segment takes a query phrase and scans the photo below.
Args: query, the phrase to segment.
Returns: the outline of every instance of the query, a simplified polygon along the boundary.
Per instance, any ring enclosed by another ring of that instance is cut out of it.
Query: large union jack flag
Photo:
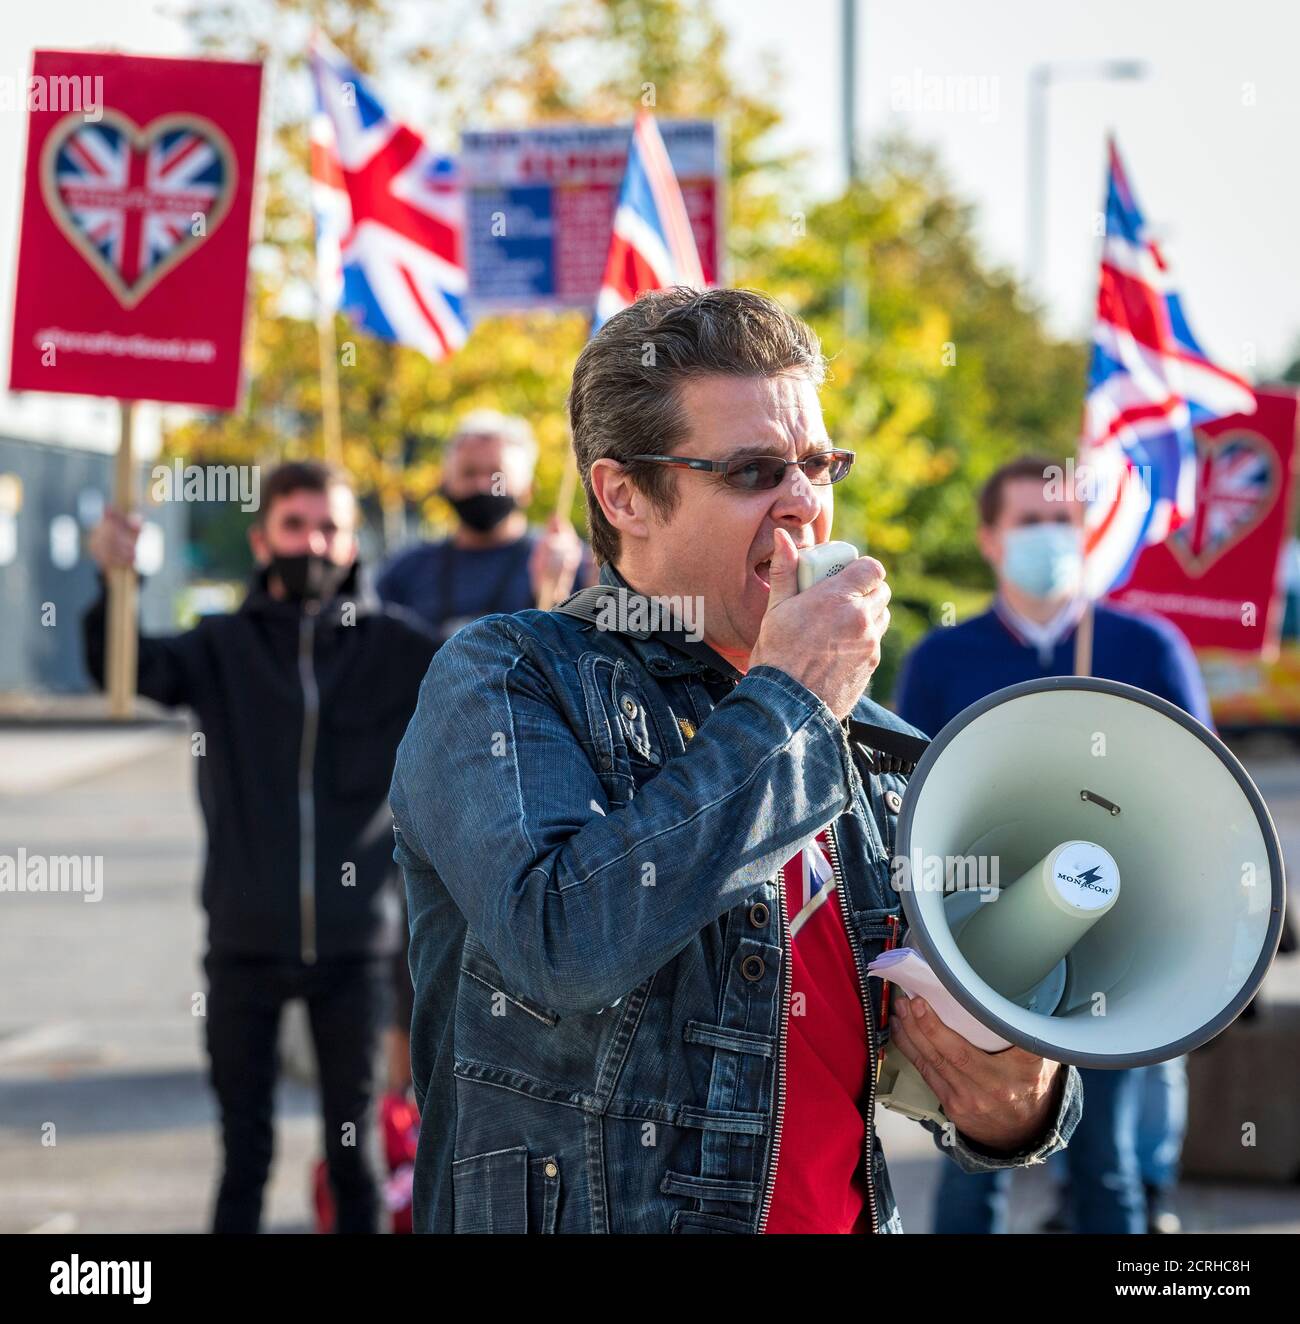
[[[1196,453],[1192,429],[1205,422],[1256,409],[1253,391],[1244,379],[1209,359],[1190,330],[1166,262],[1148,227],[1130,186],[1115,142],[1109,143],[1109,173],[1097,311],[1079,460],[1093,490],[1085,521],[1085,583],[1088,594],[1096,598],[1124,584],[1144,546],[1161,542],[1190,518],[1196,499]]]
[[[680,189],[654,117],[648,111],[640,113],[635,123],[625,173],[615,214],[607,263],[597,303],[592,332],[646,291],[681,285],[702,289],[705,283],[696,244]]]
[[[314,36],[310,53],[317,108],[311,124],[312,192],[316,216],[319,283],[325,308],[340,308],[359,326],[377,336],[416,348],[435,360],[447,357],[466,342],[469,327],[464,307],[467,279],[463,256],[464,204],[453,160],[433,154],[417,133],[391,118],[354,67],[320,34]]]
[[[106,110],[100,123],[71,123],[52,137],[44,182],[48,202],[55,219],[125,304],[135,304],[167,270],[206,238],[221,220],[234,184],[234,160],[227,143],[216,127],[199,117],[171,116],[154,122],[145,133],[116,111]]]

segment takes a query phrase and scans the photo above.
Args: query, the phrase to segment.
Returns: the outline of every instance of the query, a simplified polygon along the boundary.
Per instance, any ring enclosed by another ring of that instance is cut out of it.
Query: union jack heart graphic
[[[1278,492],[1278,466],[1274,451],[1261,439],[1249,431],[1232,431],[1211,439],[1198,430],[1196,434],[1196,493],[1192,516],[1169,536],[1168,547],[1189,574],[1197,577],[1258,526],[1272,508]]]
[[[100,122],[89,122],[74,112],[54,127],[44,146],[41,165],[41,186],[48,211],[63,234],[93,268],[124,307],[134,308],[165,276],[211,238],[228,211],[235,190],[237,166],[229,141],[216,125],[194,114],[170,114],[139,127],[123,113],[105,108]]]

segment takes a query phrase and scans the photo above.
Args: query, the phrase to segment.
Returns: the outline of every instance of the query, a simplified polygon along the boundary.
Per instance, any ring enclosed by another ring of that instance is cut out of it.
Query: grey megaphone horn
[[[1286,899],[1279,838],[1261,794],[1241,764],[1212,732],[1172,704],[1138,688],[1097,678],[1060,677],[1013,685],[970,706],[944,727],[917,763],[901,807],[893,872],[908,927],[904,943],[922,958],[940,987],[983,1033],[1055,1061],[1100,1068],[1135,1068],[1182,1055],[1222,1032],[1255,996],[1278,947]],[[899,1049],[889,1049],[881,1077],[880,1102],[910,1116],[943,1119],[937,1099]]]

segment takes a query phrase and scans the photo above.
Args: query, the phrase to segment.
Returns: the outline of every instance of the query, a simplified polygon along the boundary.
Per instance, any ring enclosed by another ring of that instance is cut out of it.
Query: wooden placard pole
[[[134,566],[112,567],[107,576],[108,590],[106,680],[110,716],[119,721],[133,716],[137,676],[138,639],[137,634],[137,577]],[[115,460],[113,504],[124,515],[132,514],[136,505],[132,425],[134,401],[120,401],[120,438]]]

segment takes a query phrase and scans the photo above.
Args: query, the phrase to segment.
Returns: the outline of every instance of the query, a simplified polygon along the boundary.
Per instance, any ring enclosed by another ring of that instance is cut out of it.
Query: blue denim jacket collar
[[[650,668],[656,676],[687,675],[710,671],[722,679],[737,683],[743,675],[702,640],[689,640],[683,630],[639,631],[621,628],[616,621],[608,628],[638,642],[638,650],[646,660],[655,659],[655,665]],[[599,584],[639,596],[638,590],[627,581],[612,563],[606,562],[600,569]],[[566,604],[562,603],[556,610],[562,610]]]

